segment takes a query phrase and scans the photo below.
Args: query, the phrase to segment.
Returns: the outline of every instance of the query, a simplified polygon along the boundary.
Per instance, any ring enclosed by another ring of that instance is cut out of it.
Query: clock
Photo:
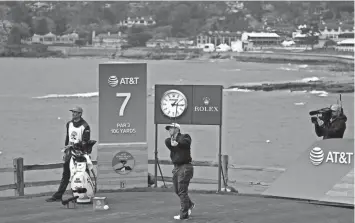
[[[171,89],[173,90],[169,90],[164,93],[161,99],[161,109],[164,115],[168,116],[170,118],[175,118],[180,116],[186,111],[187,107],[187,99],[185,95],[180,91]]]

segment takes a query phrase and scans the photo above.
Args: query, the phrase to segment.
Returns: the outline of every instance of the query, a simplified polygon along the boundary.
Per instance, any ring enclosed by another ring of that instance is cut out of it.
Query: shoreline
[[[284,50],[272,49],[261,51],[231,52],[213,52],[211,53],[205,52],[201,49],[160,49],[143,47],[139,48],[131,48],[124,50],[117,51],[115,48],[76,47],[49,46],[44,52],[16,52],[0,53],[0,58],[67,58],[89,57],[96,58],[123,59],[146,60],[207,60],[233,60],[243,62],[276,63],[295,63],[293,64],[306,63],[316,65],[334,63],[351,66],[352,72],[354,69],[354,54],[343,53],[343,54],[336,51],[325,51],[319,52],[315,51],[293,52],[289,52]]]
[[[237,84],[233,85],[226,88],[231,90],[236,89],[236,90],[255,91],[265,91],[263,92],[276,91],[286,90],[295,91],[323,91],[329,93],[354,93],[354,80],[347,80],[343,82],[333,81],[321,81],[299,82],[290,82],[274,83],[270,83],[248,84],[249,85]]]
[[[235,59],[242,62],[253,62],[276,63],[306,63],[310,64],[319,65],[331,63],[339,63],[345,65],[352,66],[352,71],[354,64],[354,57],[343,55],[320,54],[304,53],[296,53],[276,52],[272,53],[264,52],[244,52],[232,57]]]

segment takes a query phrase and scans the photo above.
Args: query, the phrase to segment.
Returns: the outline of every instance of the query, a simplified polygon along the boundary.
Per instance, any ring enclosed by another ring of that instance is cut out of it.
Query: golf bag
[[[77,145],[70,146],[67,150],[70,154],[70,165],[69,163],[70,171],[70,186],[73,193],[73,197],[76,198],[76,203],[91,203],[96,191],[96,180],[95,174],[93,170],[93,166],[90,155],[93,145],[97,142],[94,140],[90,140],[88,143],[88,149],[84,151],[80,149],[79,150]]]

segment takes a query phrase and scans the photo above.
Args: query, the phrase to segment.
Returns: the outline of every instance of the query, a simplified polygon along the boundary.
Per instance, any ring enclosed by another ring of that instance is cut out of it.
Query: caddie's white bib
[[[70,121],[68,130],[69,138],[69,145],[73,145],[73,144],[81,142],[85,127],[86,126],[82,125],[78,127],[74,127],[73,122],[71,122]]]

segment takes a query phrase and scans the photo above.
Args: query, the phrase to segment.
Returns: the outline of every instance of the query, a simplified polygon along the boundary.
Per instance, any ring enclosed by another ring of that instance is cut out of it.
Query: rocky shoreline
[[[353,79],[342,83],[333,81],[323,82],[324,81],[301,82],[297,82],[275,83],[264,83],[252,85],[232,85],[226,89],[238,89],[254,91],[276,91],[280,90],[301,91],[324,91],[330,93],[354,93],[354,83]]]
[[[262,52],[245,52],[232,56],[238,61],[244,62],[279,63],[293,63],[295,64],[304,63],[317,65],[318,64],[337,63],[347,65],[354,66],[354,57],[342,55],[315,54],[309,53],[298,53],[276,52],[272,53]]]

